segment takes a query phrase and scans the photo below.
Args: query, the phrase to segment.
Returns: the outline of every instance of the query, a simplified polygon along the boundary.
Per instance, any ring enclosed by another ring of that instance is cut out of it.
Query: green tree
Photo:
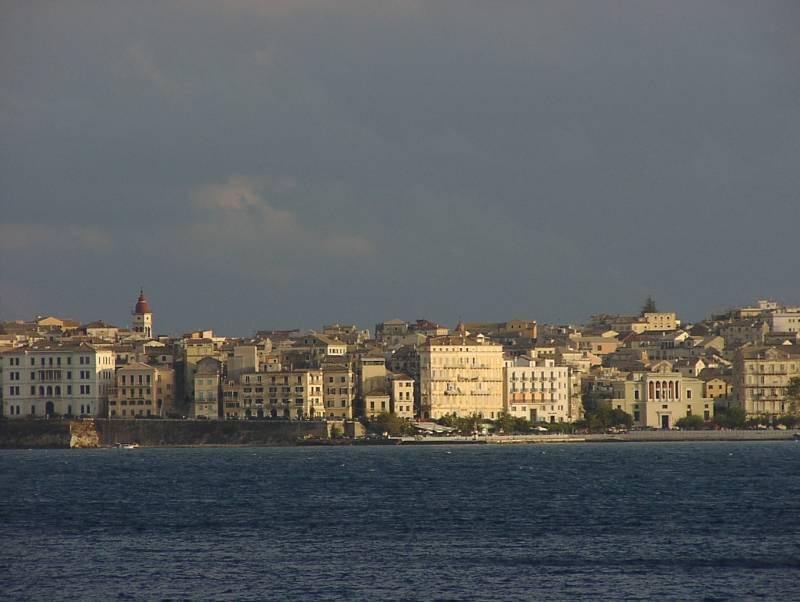
[[[789,401],[789,414],[794,415],[798,414],[798,406],[800,406],[800,377],[792,377],[789,381],[786,392],[786,396]]]
[[[698,415],[694,414],[680,419],[676,422],[676,427],[686,430],[698,430],[702,429],[704,425],[704,421],[702,417]]]
[[[714,422],[720,426],[726,428],[736,429],[744,427],[746,416],[744,409],[737,405],[733,405],[715,412]]]
[[[641,316],[647,313],[653,313],[657,312],[657,308],[655,300],[649,295],[643,304],[641,312]]]
[[[591,430],[603,430],[614,427],[621,427],[630,428],[633,423],[633,417],[629,414],[620,409],[613,409],[607,405],[600,405],[594,410],[587,412],[587,419],[588,425]]]
[[[373,432],[380,434],[387,433],[390,435],[397,435],[402,434],[407,431],[407,425],[405,420],[392,413],[382,413],[369,423],[369,429]]]
[[[529,421],[523,418],[514,417],[507,413],[503,413],[495,422],[496,429],[506,434],[521,433],[529,433],[531,425]]]

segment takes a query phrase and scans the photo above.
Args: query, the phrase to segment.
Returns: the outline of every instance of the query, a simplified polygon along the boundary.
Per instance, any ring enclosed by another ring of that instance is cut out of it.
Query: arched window
[[[654,399],[655,397],[654,386],[654,382],[650,381],[649,384],[649,399]]]
[[[61,387],[57,385],[55,387],[55,394],[56,396],[60,396],[61,394]]]
[[[673,399],[674,395],[674,385],[673,381],[671,381],[668,383],[669,395],[669,399]]]
[[[47,395],[50,396],[53,394],[53,389],[51,385],[48,385],[47,388]]]
[[[45,391],[44,386],[39,386],[39,394],[40,396],[44,396],[45,395]]]

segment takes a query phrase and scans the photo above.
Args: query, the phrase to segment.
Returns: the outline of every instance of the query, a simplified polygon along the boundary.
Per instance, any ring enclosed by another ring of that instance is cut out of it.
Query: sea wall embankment
[[[145,447],[223,445],[281,446],[295,445],[298,440],[310,438],[328,439],[332,423],[308,421],[236,421],[166,420],[99,420],[0,420],[0,448],[46,448],[99,447],[134,443]]]
[[[69,421],[32,420],[0,420],[0,449],[65,448],[70,448],[71,433]]]

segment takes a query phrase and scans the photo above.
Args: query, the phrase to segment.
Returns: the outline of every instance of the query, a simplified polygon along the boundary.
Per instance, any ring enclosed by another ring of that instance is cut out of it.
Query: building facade
[[[167,368],[160,368],[139,362],[132,362],[117,369],[115,386],[110,390],[107,414],[109,418],[137,418],[157,416],[164,416],[166,411],[172,407],[174,391],[174,370]]]
[[[3,397],[3,415],[9,418],[64,416],[82,416],[93,417],[105,415],[109,391],[113,387],[115,375],[115,357],[113,351],[82,343],[77,345],[44,345],[12,349],[1,354]]]
[[[652,367],[651,371],[641,371],[631,372],[625,379],[612,380],[613,393],[610,402],[612,408],[621,409],[632,416],[636,427],[672,429],[680,419],[692,415],[700,415],[705,421],[712,420],[714,413],[714,400],[704,396],[704,383],[699,379],[685,376],[679,372],[673,370],[669,362],[660,362]]]
[[[733,373],[734,400],[750,417],[761,416],[778,416],[797,412],[796,401],[787,397],[787,388],[792,378],[800,377],[800,350],[797,345],[784,347],[744,347],[735,353]]]
[[[480,337],[470,337],[463,334],[430,338],[419,350],[420,372],[420,417],[426,419],[437,419],[449,414],[460,416],[470,416],[475,414],[488,419],[496,419],[503,411],[503,348]]]
[[[570,368],[566,366],[557,366],[552,358],[532,358],[523,356],[505,361],[504,373],[505,377],[504,384],[505,411],[512,416],[529,420],[533,422],[572,422],[570,399]]]

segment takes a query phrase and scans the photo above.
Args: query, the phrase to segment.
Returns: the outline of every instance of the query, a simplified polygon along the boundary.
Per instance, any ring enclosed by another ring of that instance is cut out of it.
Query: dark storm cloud
[[[437,320],[523,318],[577,321],[596,311],[632,311],[648,293],[690,319],[721,306],[769,294],[798,303],[796,233],[800,215],[798,196],[800,12],[795,3],[489,2],[286,2],[60,3],[5,3],[0,21],[0,184],[3,218],[0,230],[0,309],[3,319],[47,312],[123,322],[140,284],[148,290],[162,330],[207,326],[238,335],[260,327],[315,326],[335,319],[369,325],[382,318],[427,316]]]

